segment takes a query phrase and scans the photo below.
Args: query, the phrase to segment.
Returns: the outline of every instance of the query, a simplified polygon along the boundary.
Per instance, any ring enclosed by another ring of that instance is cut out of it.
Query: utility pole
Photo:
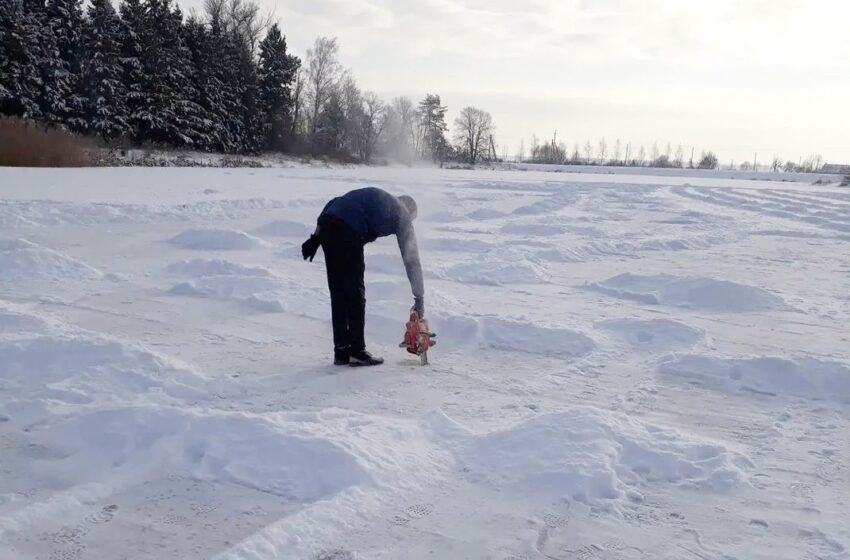
[[[625,153],[624,166],[629,166],[629,162],[630,143],[627,143]]]
[[[693,164],[694,154],[695,148],[696,147],[692,146],[692,150],[690,160],[689,166],[692,170],[694,166]]]
[[[753,171],[756,172],[758,171],[757,160],[757,151],[754,155],[753,164]]]

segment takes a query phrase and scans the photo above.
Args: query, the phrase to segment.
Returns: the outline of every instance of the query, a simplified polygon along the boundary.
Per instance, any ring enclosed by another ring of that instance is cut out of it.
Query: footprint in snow
[[[841,464],[831,459],[827,458],[819,463],[815,468],[816,475],[822,482],[827,483],[835,482],[840,476],[843,469]]]
[[[67,545],[71,544],[76,545],[82,545],[82,540],[85,536],[87,532],[85,528],[79,525],[74,526],[63,526],[57,531],[48,534],[47,537],[52,543],[62,545]]]
[[[425,517],[434,512],[434,505],[426,503],[424,504],[416,504],[408,507],[400,514],[393,516],[390,520],[391,524],[399,526],[407,526],[411,521]]]
[[[314,558],[314,560],[354,560],[355,558],[354,554],[350,551],[343,549],[333,549],[319,552]]]
[[[50,553],[49,560],[78,560],[82,558],[86,547],[82,545],[75,545],[70,547],[54,550]]]
[[[106,506],[99,511],[86,516],[85,520],[89,523],[94,524],[100,524],[107,523],[113,519],[117,510],[119,509],[118,506],[113,504],[113,505]]]
[[[570,520],[569,516],[551,513],[548,513],[543,516],[543,520],[547,528],[554,529],[566,527],[569,524]]]
[[[814,501],[813,495],[814,491],[811,485],[803,483],[791,483],[788,487],[791,496],[809,504]]]

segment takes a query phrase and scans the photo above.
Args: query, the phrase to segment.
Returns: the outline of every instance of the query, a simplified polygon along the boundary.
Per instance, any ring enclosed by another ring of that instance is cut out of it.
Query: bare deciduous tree
[[[605,164],[608,150],[607,143],[606,139],[603,137],[599,143],[599,148],[598,152],[600,161],[600,163]]]
[[[646,157],[646,153],[645,149],[643,145],[641,145],[638,154],[637,160],[639,165],[643,167]]]
[[[362,97],[362,107],[360,113],[361,123],[358,131],[359,135],[358,146],[358,150],[361,161],[366,162],[370,162],[378,140],[383,130],[385,123],[385,105],[374,92],[366,91]]]
[[[204,10],[210,23],[217,25],[226,32],[235,34],[240,37],[253,56],[260,40],[267,30],[275,21],[273,12],[262,12],[260,5],[256,0],[204,0]]]
[[[465,107],[455,121],[456,132],[455,137],[458,149],[470,164],[474,164],[487,156],[489,152],[491,136],[494,129],[490,113],[474,107]]]
[[[612,156],[615,163],[615,164],[619,164],[621,151],[621,142],[619,138],[617,138],[614,146],[614,150]]]
[[[416,151],[416,112],[411,99],[407,97],[396,97],[386,108],[384,118],[383,146],[382,153],[398,161],[410,164]]]
[[[680,168],[683,166],[683,162],[684,154],[683,147],[680,143],[677,148],[675,154],[673,162],[673,166]]]
[[[306,63],[306,77],[305,84],[307,97],[310,107],[310,132],[312,153],[316,156],[316,133],[319,115],[324,105],[329,98],[339,78],[340,66],[338,59],[338,46],[335,38],[319,37],[315,40],[314,46],[307,50]]]
[[[304,118],[305,91],[306,73],[306,69],[302,66],[297,71],[292,91],[293,103],[293,111],[292,128],[291,133],[293,138],[297,138],[306,128],[301,125]]]
[[[593,155],[593,146],[589,140],[585,143],[584,147],[585,159],[585,163],[589,164],[592,163]]]
[[[774,156],[771,164],[771,168],[774,173],[775,173],[781,170],[783,164],[781,158],[778,156]]]

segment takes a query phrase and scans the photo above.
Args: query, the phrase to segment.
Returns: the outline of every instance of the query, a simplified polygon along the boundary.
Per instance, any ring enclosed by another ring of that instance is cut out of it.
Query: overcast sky
[[[550,140],[554,131],[569,144],[605,137],[610,145],[618,138],[648,147],[654,142],[715,150],[722,162],[752,160],[755,151],[763,163],[775,155],[795,160],[810,153],[821,153],[827,161],[850,161],[850,0],[259,0],[276,14],[293,52],[301,57],[317,35],[338,36],[343,64],[352,70],[361,87],[387,98],[402,94],[418,99],[428,92],[439,93],[454,115],[462,106],[473,105],[491,112],[497,127],[497,142],[515,153],[522,139],[528,148],[533,133]],[[184,7],[198,6],[202,0],[180,0]]]

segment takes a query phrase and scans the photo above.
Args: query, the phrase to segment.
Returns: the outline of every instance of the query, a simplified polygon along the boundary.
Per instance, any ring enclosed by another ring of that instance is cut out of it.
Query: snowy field
[[[745,181],[701,174],[688,177],[494,171],[287,168],[258,170],[180,169],[0,170],[0,560],[242,559],[320,560],[385,559],[540,559],[847,560],[850,550],[850,190],[798,182]],[[417,230],[426,273],[427,311],[440,340],[425,368],[397,347],[412,297],[393,238],[367,247],[367,343],[388,362],[378,369],[333,368],[324,263],[301,261],[300,246],[328,197],[368,184],[415,196],[421,205]]]

